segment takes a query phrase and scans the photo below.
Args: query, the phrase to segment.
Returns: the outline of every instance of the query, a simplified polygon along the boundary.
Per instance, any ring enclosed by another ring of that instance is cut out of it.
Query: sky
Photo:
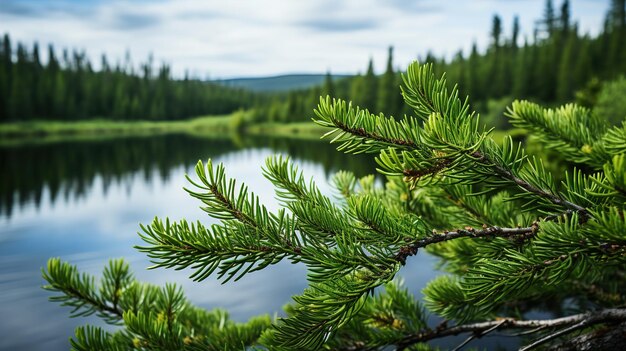
[[[510,34],[514,15],[519,15],[522,30],[521,43],[524,36],[532,37],[534,21],[541,17],[546,0],[300,0],[296,1],[280,0],[159,0],[155,1],[139,0],[128,1],[114,0],[0,0],[0,33],[8,33],[13,41],[20,41],[29,46],[36,41],[41,45],[53,44],[58,51],[61,47],[84,49],[96,68],[104,52],[111,62],[122,61],[128,51],[135,65],[146,60],[152,54],[156,63],[165,62],[172,66],[173,73],[181,77],[186,70],[194,77],[215,79],[264,76],[297,73],[317,73],[352,74],[365,71],[369,58],[373,59],[377,73],[385,69],[388,46],[394,46],[394,66],[401,68],[429,51],[450,57],[461,48],[468,53],[474,40],[483,51],[488,46],[493,14],[501,15],[505,36]],[[598,34],[611,0],[571,0],[571,12],[582,33]],[[561,0],[555,0],[555,9],[560,8]]]

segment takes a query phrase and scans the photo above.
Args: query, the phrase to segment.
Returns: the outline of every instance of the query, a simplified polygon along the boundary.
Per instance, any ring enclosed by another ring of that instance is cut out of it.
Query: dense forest
[[[399,116],[410,112],[403,106],[399,88],[400,76],[393,63],[393,48],[389,48],[385,73],[376,76],[372,59],[364,74],[335,80],[328,72],[324,84],[307,89],[293,90],[287,93],[261,94],[191,78],[175,79],[165,63],[156,69],[152,59],[134,68],[129,57],[113,66],[103,54],[99,71],[95,70],[84,52],[63,50],[60,60],[53,45],[48,46],[47,61],[43,63],[36,42],[31,51],[20,42],[14,48],[7,33],[0,41],[0,121],[47,120],[71,120],[91,118],[159,120],[188,118],[201,115],[226,114],[239,109],[251,109],[247,122],[283,122],[308,121],[321,96],[328,95],[348,100],[371,111],[381,111],[388,115]],[[430,52],[419,61],[433,63],[437,75],[447,71],[448,81],[457,82],[461,94],[471,96],[475,109],[483,113],[504,108],[515,96],[551,105],[574,100],[578,91],[577,102],[592,107],[603,82],[615,79],[626,72],[626,0],[612,0],[601,31],[595,36],[580,32],[577,23],[571,19],[570,1],[566,0],[556,9],[552,0],[547,0],[542,18],[537,21],[531,38],[522,38],[518,17],[513,19],[510,35],[506,35],[502,19],[497,14],[493,17],[490,45],[482,53],[475,43],[469,55],[460,50],[450,59],[437,57]]]
[[[57,52],[53,46],[49,45],[46,63],[42,63],[39,46],[36,42],[31,51],[20,42],[13,48],[9,35],[5,34],[0,41],[0,121],[51,120],[73,120],[90,118],[158,120],[170,120],[210,114],[226,114],[252,105],[256,95],[242,89],[228,87],[187,77],[181,80],[174,79],[167,63],[156,68],[151,58],[137,68],[132,65],[129,54],[124,62],[111,65],[104,54],[101,59],[100,70],[96,71],[84,52],[63,50],[61,58],[57,58]]]
[[[591,107],[602,81],[612,80],[626,72],[626,0],[612,0],[604,22],[604,28],[594,37],[579,31],[578,24],[572,20],[570,2],[565,0],[557,10],[551,0],[547,0],[542,18],[537,21],[531,38],[520,38],[521,29],[518,16],[513,19],[510,35],[506,35],[501,16],[494,15],[490,35],[490,46],[481,53],[475,43],[467,56],[461,49],[450,59],[441,58],[429,53],[418,61],[432,63],[437,74],[447,73],[448,81],[457,82],[461,96],[469,95],[477,110],[487,112],[495,101],[504,100],[498,108],[502,109],[514,98],[523,98],[551,105],[572,101],[579,91],[578,102]],[[272,121],[309,120],[320,95],[329,95],[352,101],[356,104],[369,110],[396,116],[411,112],[403,108],[399,87],[401,83],[399,72],[394,69],[392,48],[390,48],[385,74],[377,76],[374,72],[374,64],[371,59],[365,74],[338,81],[332,80],[329,73],[324,86],[289,93],[285,96],[277,96],[272,104],[259,106],[258,119],[267,118]]]

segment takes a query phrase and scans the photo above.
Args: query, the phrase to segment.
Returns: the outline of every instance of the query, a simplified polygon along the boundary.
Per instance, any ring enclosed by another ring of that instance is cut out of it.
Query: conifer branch
[[[566,200],[559,196],[539,188],[513,174],[510,170],[498,165],[492,166],[498,175],[513,182],[521,188],[531,193],[547,199],[555,205],[559,205],[578,212],[581,216],[581,220],[585,220],[588,215],[587,209],[581,206]],[[492,164],[488,157],[477,151],[471,155],[486,163]]]
[[[345,132],[358,137],[365,139],[370,139],[375,141],[384,143],[400,147],[414,148],[416,146],[415,142],[399,139],[388,138],[374,132],[369,132],[362,127],[356,128],[352,128],[348,126],[342,122],[338,120],[334,119],[333,121],[335,126],[339,129]]]
[[[460,229],[453,231],[444,231],[441,235],[433,230],[433,235],[416,241],[408,245],[401,247],[400,251],[396,254],[395,259],[404,265],[407,258],[416,254],[419,248],[423,248],[428,246],[434,244],[461,238],[473,238],[496,237],[508,238],[512,237],[521,236],[525,238],[534,236],[539,229],[539,225],[536,221],[532,226],[520,228],[502,228],[497,226],[485,227],[481,230],[477,230],[471,227]]]
[[[511,318],[500,319],[484,322],[464,324],[448,327],[444,324],[437,328],[433,329],[429,328],[415,332],[400,339],[389,343],[389,345],[394,345],[397,350],[403,350],[415,344],[450,336],[454,336],[465,333],[472,333],[477,338],[485,335],[487,331],[523,329],[530,329],[530,332],[539,332],[548,328],[565,328],[558,331],[562,333],[551,338],[552,334],[548,335],[549,339],[542,341],[544,338],[537,340],[541,342],[536,345],[531,344],[526,347],[534,347],[549,341],[561,335],[583,328],[598,324],[612,323],[626,321],[626,309],[622,308],[615,308],[578,314],[554,319],[538,320],[518,320]],[[347,351],[357,351],[376,350],[380,347],[354,346],[349,346],[341,349]]]
[[[601,169],[604,163],[610,159],[611,154],[606,151],[604,137],[607,133],[608,125],[605,121],[588,109],[572,104],[568,104],[556,109],[545,109],[536,104],[526,101],[515,101],[510,108],[507,108],[506,114],[513,125],[531,131],[533,136],[540,137],[546,147],[557,151],[565,156],[570,161],[587,164],[596,169]]]
[[[85,274],[80,274],[75,266],[70,265],[57,258],[48,260],[47,269],[43,271],[43,277],[49,284],[44,286],[44,289],[55,292],[60,292],[62,295],[51,297],[51,300],[60,302],[65,306],[69,306],[73,307],[71,314],[73,316],[87,316],[95,313],[109,323],[116,324],[122,319],[123,311],[117,304],[118,298],[113,299],[105,290],[101,295],[97,294],[93,277]],[[128,283],[128,278],[120,276],[126,274],[121,272],[115,277],[120,279],[114,279],[104,280],[105,285],[114,281],[123,281]],[[114,266],[113,261],[110,266]],[[119,293],[119,289],[114,292]]]

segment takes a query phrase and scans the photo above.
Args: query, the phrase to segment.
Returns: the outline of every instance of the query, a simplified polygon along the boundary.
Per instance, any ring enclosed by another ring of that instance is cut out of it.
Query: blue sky
[[[150,1],[0,0],[0,32],[10,34],[12,38],[31,45],[35,40],[41,44],[54,43],[57,49],[64,47],[84,49],[97,67],[101,53],[106,53],[111,61],[121,60],[129,50],[135,63],[144,62],[151,52],[157,62],[165,61],[171,64],[175,74],[180,75],[186,70],[199,77],[222,78],[248,76],[260,76],[299,72],[322,73],[328,70],[334,73],[353,73],[364,70],[370,57],[374,59],[377,72],[384,69],[388,45],[394,45],[395,65],[400,68],[430,50],[437,54],[450,56],[461,47],[467,52],[475,40],[481,49],[488,45],[492,16],[497,13],[502,17],[506,36],[510,31],[514,15],[520,15],[522,35],[531,36],[535,20],[541,17],[546,0],[385,0],[334,0],[229,0],[225,1],[169,0]],[[594,34],[600,29],[610,0],[571,0],[572,18],[579,23],[580,32]],[[561,1],[555,0],[555,9],[559,9]]]

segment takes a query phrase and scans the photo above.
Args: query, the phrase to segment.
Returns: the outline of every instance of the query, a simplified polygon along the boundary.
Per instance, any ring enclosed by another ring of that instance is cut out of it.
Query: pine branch
[[[385,143],[391,145],[402,147],[414,148],[417,145],[413,142],[400,139],[387,138],[377,133],[373,132],[369,132],[362,127],[352,128],[348,126],[342,122],[338,120],[334,120],[334,125],[341,130],[352,135],[366,139],[370,139],[379,142]]]
[[[122,318],[123,312],[117,304],[117,299],[111,301],[107,300],[108,294],[104,293],[101,297],[97,294],[93,277],[85,274],[80,274],[76,267],[62,261],[58,257],[48,260],[47,269],[43,271],[43,277],[49,284],[44,286],[43,288],[50,291],[62,293],[61,295],[51,297],[50,301],[61,302],[63,306],[72,306],[71,316],[87,316],[95,313],[109,323],[116,324],[120,322]],[[125,278],[111,279],[114,281],[127,281]],[[105,284],[109,281],[105,279]]]
[[[562,328],[558,336],[566,334],[576,330],[598,324],[602,324],[626,321],[626,309],[622,308],[615,308],[578,314],[554,319],[540,320],[517,320],[509,318],[477,323],[465,324],[455,326],[421,330],[405,337],[392,343],[399,350],[403,350],[413,345],[435,339],[467,333],[473,333],[478,338],[483,335],[488,331],[516,329],[530,329],[538,332],[547,328]],[[356,351],[375,350],[367,347],[358,348],[352,347],[343,348],[343,350]],[[527,347],[534,347],[553,339],[553,337],[536,345],[531,344]],[[541,342],[544,338],[537,340]]]
[[[469,103],[460,101],[456,87],[448,91],[444,77],[436,79],[429,64],[423,65],[412,63],[403,77],[406,87],[402,90],[406,101],[424,121],[423,127],[408,119],[400,122],[370,115],[341,101],[322,100],[316,111],[318,124],[336,129],[328,133],[341,132],[334,140],[343,143],[339,148],[351,152],[380,152],[377,161],[383,174],[404,176],[408,182],[427,175],[433,176],[445,170],[445,175],[466,182],[475,182],[479,179],[492,178],[489,183],[507,186],[512,183],[527,194],[545,200],[549,203],[579,212],[583,223],[587,218],[587,208],[558,195],[551,175],[545,171],[539,163],[527,163],[528,171],[520,173],[522,162],[525,157],[519,148],[515,151],[510,140],[500,148],[488,136],[488,132],[480,130],[477,116],[469,111]],[[407,127],[413,128],[412,134]],[[493,178],[501,178],[500,182]]]
[[[51,284],[43,288],[61,293],[63,295],[51,297],[51,301],[60,301],[75,308],[71,316],[84,316],[94,313],[108,322],[123,322],[125,328],[113,334],[105,332],[100,328],[77,328],[75,338],[70,341],[75,350],[125,350],[134,349],[157,350],[237,350],[257,344],[260,334],[270,326],[270,318],[266,316],[257,317],[244,324],[234,324],[222,310],[210,311],[192,306],[184,296],[181,288],[169,283],[163,288],[139,283],[133,279],[127,264],[120,260],[111,261],[105,271],[100,289],[101,295],[96,295],[92,276],[79,273],[76,267],[56,259],[50,259],[44,277]]]
[[[324,135],[323,138],[334,135],[331,143],[337,142],[341,144],[337,149],[350,153],[374,153],[390,147],[413,150],[419,148],[420,130],[416,119],[409,117],[399,122],[390,117],[386,117],[382,114],[378,115],[371,114],[369,111],[358,108],[353,108],[351,103],[326,97],[321,99],[315,113],[318,119],[314,120],[316,124],[334,129]]]
[[[573,104],[569,104],[556,109],[543,109],[539,105],[525,101],[515,101],[505,114],[509,117],[513,125],[530,131],[533,136],[539,137],[543,145],[564,155],[568,161],[587,164],[597,169],[601,168],[606,161],[612,156],[606,152],[605,145],[603,138],[608,128],[606,121],[600,118],[587,109]]]
[[[502,228],[497,226],[487,227],[479,230],[469,227],[465,229],[459,229],[455,231],[445,231],[444,233],[440,234],[434,231],[432,236],[418,240],[408,245],[402,247],[395,257],[400,263],[404,264],[409,256],[415,255],[419,248],[423,248],[429,245],[460,238],[468,238],[498,237],[507,238],[521,236],[525,238],[534,236],[539,229],[539,225],[536,221],[532,226],[520,228]]]
[[[566,200],[557,195],[539,188],[535,186],[515,175],[510,170],[503,167],[492,162],[489,157],[480,152],[476,151],[471,155],[479,161],[492,166],[496,173],[503,178],[511,181],[521,188],[531,193],[547,199],[555,205],[563,206],[569,209],[576,211],[581,215],[581,219],[584,220],[588,215],[587,209],[581,206]]]

